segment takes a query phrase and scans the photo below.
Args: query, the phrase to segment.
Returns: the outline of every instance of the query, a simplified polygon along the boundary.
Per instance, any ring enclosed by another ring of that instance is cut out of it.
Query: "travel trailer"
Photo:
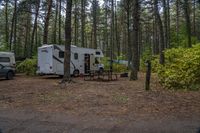
[[[70,71],[71,75],[77,76],[81,74],[86,74],[93,70],[96,71],[101,71],[104,69],[104,65],[100,63],[100,60],[103,56],[104,58],[103,52],[99,49],[94,49],[77,47],[73,45],[71,45],[71,56]],[[38,48],[38,68],[37,73],[42,75],[45,74],[51,74],[60,75],[60,76],[64,75],[64,51],[65,47],[62,45],[44,45]]]

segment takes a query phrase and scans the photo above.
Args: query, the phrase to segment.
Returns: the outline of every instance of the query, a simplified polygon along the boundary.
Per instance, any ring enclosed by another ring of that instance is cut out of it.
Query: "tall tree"
[[[57,44],[57,25],[58,19],[57,21],[58,17],[58,10],[59,4],[59,0],[56,0],[56,5],[55,16],[54,23],[53,32],[52,36],[53,34],[52,38],[53,40],[51,41],[55,44]]]
[[[160,15],[158,7],[158,0],[154,0],[154,10],[157,22],[158,22],[158,26],[160,34],[160,43],[159,48],[160,56],[160,60],[159,61],[161,65],[162,63],[162,66],[165,62],[164,51],[164,43],[165,45],[164,40],[164,34],[163,25]]]
[[[191,36],[191,23],[190,16],[189,5],[189,1],[188,0],[184,0],[183,6],[184,10],[185,19],[186,23],[186,28],[187,32],[188,42],[187,47],[190,47],[188,48],[192,47]]]
[[[62,19],[61,21],[62,14],[61,16],[62,8],[62,0],[59,0],[59,25],[58,29],[59,27],[58,31],[59,29],[58,36],[58,41],[61,46],[62,41],[61,43],[61,23]]]
[[[124,2],[124,6],[126,13],[126,21],[127,27],[126,25],[127,29],[126,27],[127,31],[127,38],[128,52],[128,63],[130,69],[130,63],[132,59],[132,49],[130,35],[130,11],[131,5],[130,7],[131,1],[129,0],[125,0]]]
[[[37,29],[37,24],[39,12],[40,4],[40,0],[37,0],[35,3],[35,18],[32,32],[31,39],[31,44],[30,48],[31,46],[30,51],[30,57],[32,57],[33,53],[33,47],[35,36]],[[37,45],[37,42],[36,43]]]
[[[48,31],[49,26],[49,22],[51,14],[52,8],[52,0],[48,0],[47,2],[49,2],[47,4],[48,8],[47,9],[47,13],[45,18],[44,27],[43,40],[43,44],[48,44],[48,35],[49,29]]]
[[[72,80],[71,79],[70,74],[70,70],[71,54],[71,20],[72,4],[72,0],[66,0],[67,4],[66,3],[67,8],[66,6],[66,12],[65,27],[65,44],[64,59],[64,73],[63,80],[64,82]]]
[[[164,36],[165,42],[164,40],[165,46],[166,49],[168,46],[168,9],[167,5],[166,0],[161,0],[163,1],[164,15],[164,29],[165,33],[164,31]]]
[[[133,54],[131,67],[131,71],[130,80],[137,80],[138,78],[138,69],[139,63],[138,65],[139,60],[138,62],[139,58],[139,40],[138,42],[139,36],[139,28],[140,12],[140,7],[139,0],[134,0],[133,3],[133,12],[132,16],[133,20],[133,33],[132,37],[133,39],[132,43],[133,49],[132,49]]]
[[[8,15],[8,2],[10,1],[6,0],[5,1],[5,35],[6,37],[5,38],[7,46],[8,48],[9,46],[9,28]]]
[[[12,20],[11,24],[12,22],[11,26],[10,39],[10,41],[9,50],[12,51],[13,37],[14,36],[14,40],[16,40],[16,36],[14,35],[12,34],[17,32],[15,32],[16,30],[16,25],[15,24],[17,20],[17,0],[15,0],[14,3],[14,11],[12,16]]]
[[[85,0],[81,0],[81,46],[84,47],[85,47],[85,11],[86,1]]]
[[[180,21],[179,23],[180,18],[179,20],[180,14],[180,0],[176,0],[176,38],[177,38],[176,42],[179,46],[179,33]]]
[[[92,9],[93,23],[93,48],[95,48],[96,50],[97,46],[97,15],[98,1],[97,0],[93,0],[92,3]]]

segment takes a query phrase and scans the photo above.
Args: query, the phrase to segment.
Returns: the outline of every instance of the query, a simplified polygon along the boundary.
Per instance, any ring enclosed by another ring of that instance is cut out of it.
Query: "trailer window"
[[[101,52],[97,51],[96,50],[96,55],[101,55]]]
[[[0,57],[0,62],[10,62],[10,58],[8,57]]]
[[[64,52],[63,51],[59,51],[59,58],[64,58]]]
[[[77,60],[78,60],[78,53],[74,53],[74,59]]]

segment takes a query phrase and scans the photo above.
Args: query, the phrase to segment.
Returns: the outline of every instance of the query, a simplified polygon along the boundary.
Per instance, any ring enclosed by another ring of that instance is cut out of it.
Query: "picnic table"
[[[84,80],[88,80],[92,81],[90,80],[105,81],[113,81],[118,79],[118,75],[112,71],[108,69],[109,70],[104,70],[103,72],[92,70],[88,71],[88,73],[84,75]]]

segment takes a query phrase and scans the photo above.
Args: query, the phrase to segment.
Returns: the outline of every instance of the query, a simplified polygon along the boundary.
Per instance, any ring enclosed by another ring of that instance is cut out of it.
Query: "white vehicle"
[[[100,63],[100,59],[104,56],[101,50],[97,49],[94,49],[77,47],[73,45],[71,45],[71,56],[70,71],[71,75],[77,76],[80,75],[89,73],[92,70],[97,71],[101,71],[104,69],[104,65]],[[37,73],[43,75],[43,74],[47,74],[64,75],[64,51],[65,47],[62,45],[44,45],[38,48],[38,68]]]
[[[14,53],[10,52],[0,52],[0,63],[2,66],[11,68],[14,72],[15,70],[16,62],[15,61],[15,57]]]

